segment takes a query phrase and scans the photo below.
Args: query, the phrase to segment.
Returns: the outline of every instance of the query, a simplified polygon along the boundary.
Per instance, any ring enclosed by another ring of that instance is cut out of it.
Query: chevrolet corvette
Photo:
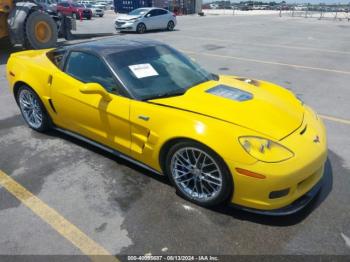
[[[163,43],[150,40],[120,38],[109,38],[46,50],[25,51],[12,54],[7,63],[7,75],[10,87],[24,119],[29,127],[40,132],[54,129],[96,146],[159,174],[167,176],[180,196],[201,206],[209,207],[227,203],[252,212],[275,215],[291,214],[305,207],[317,194],[321,187],[327,153],[327,144],[325,128],[322,121],[314,111],[300,100],[289,90],[269,82],[228,75],[217,75],[210,73],[182,53]]]

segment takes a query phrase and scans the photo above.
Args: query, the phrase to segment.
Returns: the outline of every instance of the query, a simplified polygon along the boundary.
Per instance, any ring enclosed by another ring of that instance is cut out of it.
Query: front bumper
[[[136,31],[136,26],[135,22],[120,22],[116,21],[115,24],[115,29],[118,31]]]
[[[272,216],[284,216],[293,214],[301,210],[309,204],[317,195],[321,189],[323,184],[323,179],[321,178],[317,184],[312,187],[310,191],[309,191],[298,199],[293,202],[289,205],[281,208],[270,210],[262,210],[251,208],[244,207],[239,205],[232,204],[233,207],[252,213],[253,213]]]
[[[234,183],[234,193],[231,202],[235,205],[250,211],[257,213],[272,214],[274,213],[280,215],[293,213],[298,211],[310,202],[318,190],[323,176],[325,163],[327,158],[327,142],[325,129],[323,123],[309,107],[305,106],[305,111],[303,124],[290,135],[278,142],[285,146],[294,152],[294,157],[285,161],[274,163],[267,163],[260,161],[250,164],[244,164],[227,162],[232,175]],[[236,168],[242,168],[265,176],[265,179],[259,179],[243,175],[237,172]],[[284,190],[289,192],[279,197],[271,198],[271,192],[279,192]],[[317,136],[317,141],[314,140]]]
[[[103,16],[104,15],[104,11],[100,10],[95,10],[94,12],[93,10],[93,15],[96,16],[101,16],[102,15]]]
[[[80,13],[83,18],[91,18],[92,17],[92,13],[90,12],[82,12]]]

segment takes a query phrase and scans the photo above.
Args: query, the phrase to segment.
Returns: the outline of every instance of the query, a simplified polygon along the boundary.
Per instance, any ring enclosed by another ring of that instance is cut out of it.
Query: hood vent
[[[207,90],[206,89],[206,93],[212,94],[218,96],[236,101],[241,102],[245,101],[250,100],[253,98],[253,94],[250,93],[236,88],[224,85],[220,85],[216,86]]]

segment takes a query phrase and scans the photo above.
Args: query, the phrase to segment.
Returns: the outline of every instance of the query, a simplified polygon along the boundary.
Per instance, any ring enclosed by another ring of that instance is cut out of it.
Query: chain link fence
[[[315,18],[321,20],[331,20],[346,21],[350,22],[350,7],[338,6],[327,7],[329,6],[325,7],[304,7],[306,8],[291,7],[290,10],[280,10],[280,16],[300,17],[309,18]]]

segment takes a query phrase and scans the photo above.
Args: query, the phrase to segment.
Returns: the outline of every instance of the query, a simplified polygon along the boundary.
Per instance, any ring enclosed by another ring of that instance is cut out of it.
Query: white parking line
[[[344,240],[346,245],[350,248],[350,238],[348,237],[343,233],[341,233],[341,235]]]
[[[300,50],[311,51],[325,53],[333,53],[345,55],[350,55],[350,51],[342,51],[329,49],[317,48],[310,47],[296,46],[295,45],[291,46],[276,44],[255,43],[247,42],[244,43],[230,40],[214,38],[204,37],[192,36],[181,34],[175,34],[177,35],[173,35],[173,37],[181,37],[195,39],[212,41],[217,42],[229,43],[230,44],[248,46],[258,46],[262,47],[279,48],[289,49]],[[172,35],[167,35],[167,37],[171,36]]]
[[[297,68],[311,70],[328,72],[333,73],[343,74],[350,75],[350,71],[345,71],[328,68],[323,68],[308,66],[293,64],[279,62],[264,60],[255,59],[251,58],[241,57],[225,55],[218,54],[205,52],[196,52],[189,50],[180,50],[183,52],[189,54],[203,56],[207,56],[223,58],[230,59],[238,60],[242,61],[258,63],[274,65],[281,66]]]

